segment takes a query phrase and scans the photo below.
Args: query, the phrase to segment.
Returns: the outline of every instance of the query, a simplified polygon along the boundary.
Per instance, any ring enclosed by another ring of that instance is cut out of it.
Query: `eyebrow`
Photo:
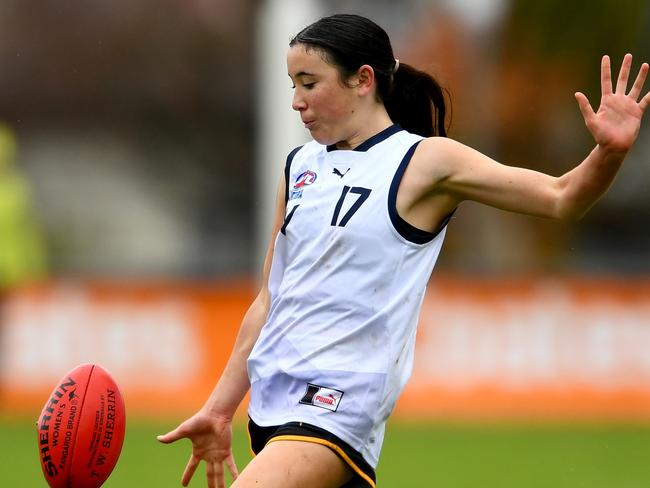
[[[316,76],[312,73],[307,72],[303,71],[299,71],[301,72],[296,73],[295,77],[297,78],[307,76]],[[292,78],[291,74],[288,74],[289,77]]]

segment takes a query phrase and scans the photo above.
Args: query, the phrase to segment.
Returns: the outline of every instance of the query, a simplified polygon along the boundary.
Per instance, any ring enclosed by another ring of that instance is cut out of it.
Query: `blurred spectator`
[[[33,215],[30,202],[30,191],[26,182],[21,176],[14,164],[17,147],[15,135],[8,125],[0,122],[0,293],[6,291],[14,286],[41,279],[46,275],[45,254],[45,248]]]

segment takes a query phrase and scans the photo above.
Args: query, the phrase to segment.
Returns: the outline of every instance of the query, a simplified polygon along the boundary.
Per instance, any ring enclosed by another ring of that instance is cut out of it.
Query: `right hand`
[[[182,476],[182,485],[187,487],[201,459],[206,462],[207,483],[209,488],[225,488],[225,484],[223,462],[228,467],[233,479],[237,478],[238,472],[231,449],[232,430],[231,425],[231,418],[223,417],[212,414],[203,409],[182,423],[175,429],[163,435],[156,437],[161,443],[168,444],[183,438],[189,439],[192,443],[192,453]]]

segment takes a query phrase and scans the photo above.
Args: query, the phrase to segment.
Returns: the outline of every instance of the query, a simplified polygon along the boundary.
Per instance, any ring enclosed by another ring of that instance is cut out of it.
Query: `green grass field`
[[[650,488],[650,425],[602,425],[444,424],[403,424],[394,422],[390,425],[378,473],[378,486],[382,488],[466,488],[470,487],[493,488],[580,488]],[[189,452],[189,441],[170,446],[164,446],[155,441],[155,436],[175,426],[175,421],[156,423],[131,421],[128,426],[126,439],[119,463],[104,487],[109,488],[152,487],[177,487]],[[11,420],[0,418],[0,487],[15,487],[26,488],[47,486],[40,471],[33,422]],[[234,448],[239,468],[243,468],[250,458],[245,430],[243,425],[236,428]],[[199,470],[190,486],[205,486],[203,472]]]

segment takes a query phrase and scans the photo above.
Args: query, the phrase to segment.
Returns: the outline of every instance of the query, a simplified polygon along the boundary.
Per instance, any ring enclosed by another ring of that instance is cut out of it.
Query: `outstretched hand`
[[[588,129],[599,146],[611,152],[624,153],[630,149],[638,135],[643,113],[650,104],[650,91],[639,100],[649,69],[648,63],[643,63],[629,93],[626,94],[632,61],[632,55],[626,53],[614,88],[612,82],[610,60],[609,56],[603,56],[601,64],[601,97],[599,109],[595,112],[584,94],[579,92],[575,94],[578,103]]]
[[[238,472],[231,449],[232,432],[230,419],[213,416],[202,410],[168,433],[157,437],[159,441],[166,444],[171,443],[183,438],[189,439],[192,443],[192,452],[182,477],[182,485],[187,487],[201,460],[206,462],[207,483],[209,488],[225,488],[225,484],[223,463],[225,462],[234,480],[238,476]]]

